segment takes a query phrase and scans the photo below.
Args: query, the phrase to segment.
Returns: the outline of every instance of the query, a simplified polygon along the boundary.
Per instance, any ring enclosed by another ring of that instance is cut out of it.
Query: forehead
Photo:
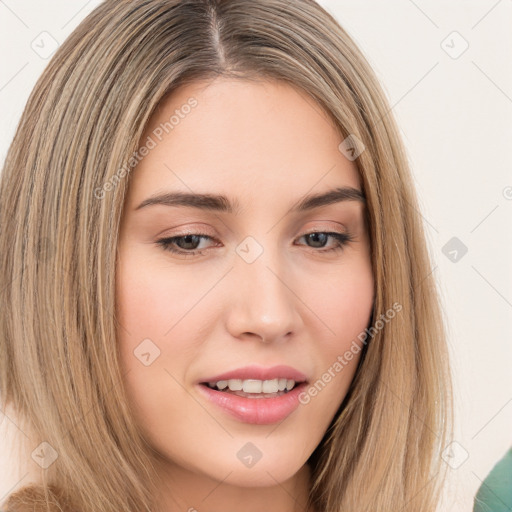
[[[151,117],[141,140],[142,145],[151,141],[152,148],[132,172],[131,193],[137,195],[137,199],[160,190],[171,188],[185,191],[221,193],[234,188],[244,195],[257,192],[275,190],[274,200],[287,195],[302,195],[318,185],[322,188],[345,185],[360,189],[360,178],[354,163],[345,158],[338,148],[342,138],[330,116],[305,92],[284,82],[218,78],[214,80],[195,82],[180,87],[164,98]]]

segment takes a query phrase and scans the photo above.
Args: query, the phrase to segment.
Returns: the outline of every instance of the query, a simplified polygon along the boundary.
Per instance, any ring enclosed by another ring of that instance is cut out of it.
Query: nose
[[[227,328],[230,334],[237,339],[249,338],[255,338],[264,343],[284,342],[301,327],[301,318],[297,309],[297,303],[301,303],[293,290],[291,272],[286,270],[284,263],[280,257],[272,257],[267,249],[260,257],[251,263],[246,262],[241,258],[236,258],[235,267],[230,274],[230,284],[232,288],[229,292],[230,304],[228,308]]]

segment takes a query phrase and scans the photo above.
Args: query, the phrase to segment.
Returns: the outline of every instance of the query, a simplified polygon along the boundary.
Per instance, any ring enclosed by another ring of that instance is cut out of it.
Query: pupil
[[[197,246],[199,241],[199,237],[196,235],[186,235],[184,236],[179,238],[178,241],[178,245],[183,249],[195,249]],[[188,244],[192,243],[193,247],[184,247],[182,246]],[[195,244],[191,242],[191,239],[195,239]]]
[[[310,241],[317,242],[318,242],[317,238],[319,237],[323,239],[324,243],[320,243],[322,244],[316,246],[314,245],[316,247],[323,247],[325,244],[327,236],[325,233],[310,233],[308,236]]]

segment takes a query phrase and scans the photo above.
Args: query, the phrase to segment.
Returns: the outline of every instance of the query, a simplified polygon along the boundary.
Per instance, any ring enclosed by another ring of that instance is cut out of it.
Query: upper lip
[[[250,379],[259,380],[271,380],[277,378],[284,378],[298,382],[302,382],[306,381],[306,376],[298,370],[292,367],[285,365],[279,365],[270,367],[266,367],[254,365],[250,365],[220,374],[211,376],[200,380],[199,383],[217,382],[223,380],[237,379],[244,380]]]

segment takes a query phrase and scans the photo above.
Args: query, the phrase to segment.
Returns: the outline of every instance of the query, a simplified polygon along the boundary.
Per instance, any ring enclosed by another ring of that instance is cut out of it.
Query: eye
[[[197,248],[202,238],[203,239],[214,239],[207,235],[196,233],[191,233],[189,234],[160,239],[155,242],[164,249],[173,253],[188,256],[193,256],[199,254],[203,254],[204,250],[198,250]]]
[[[188,233],[188,234],[160,239],[155,243],[164,249],[164,250],[187,257],[201,255],[209,248],[197,249],[202,239],[206,239],[215,240],[208,235],[197,233]],[[310,248],[314,249],[313,252],[317,252],[324,253],[343,250],[348,244],[354,240],[350,233],[327,232],[319,231],[315,231],[303,235],[297,239],[305,238],[307,242],[314,244]],[[325,248],[329,239],[333,240],[333,246],[326,249]]]
[[[322,250],[314,252],[323,252],[340,251],[344,249],[346,245],[354,240],[352,236],[348,233],[328,232],[316,231],[300,236],[299,238],[305,238],[309,242],[315,244],[311,247],[316,248],[320,246]],[[327,249],[323,249],[326,244],[325,242],[330,238],[334,240],[334,245]]]

